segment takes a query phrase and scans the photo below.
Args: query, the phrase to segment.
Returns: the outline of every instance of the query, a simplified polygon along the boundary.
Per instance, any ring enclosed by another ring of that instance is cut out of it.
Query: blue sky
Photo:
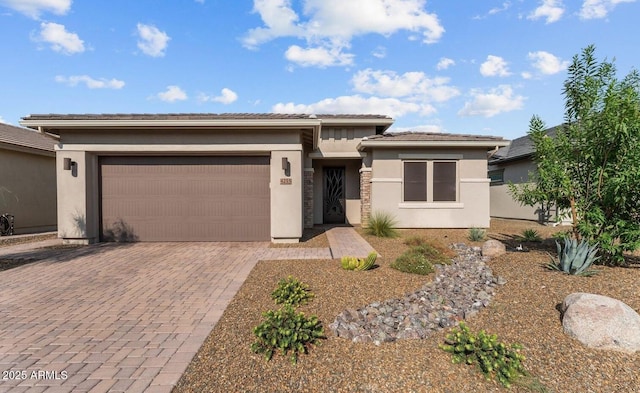
[[[171,1],[143,0],[79,1],[66,0],[0,0],[0,120],[17,126],[21,117],[37,113],[213,113],[236,112],[360,113],[386,114],[396,119],[393,129],[495,135],[512,139],[526,134],[531,116],[538,113],[550,127],[563,121],[562,85],[570,59],[589,43],[596,45],[598,58],[615,59],[621,77],[640,64],[639,33],[640,2],[633,0],[427,1],[421,0],[175,0]]]

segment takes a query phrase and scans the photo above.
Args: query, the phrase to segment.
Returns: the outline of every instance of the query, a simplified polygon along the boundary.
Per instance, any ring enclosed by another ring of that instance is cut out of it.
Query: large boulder
[[[594,294],[582,293],[572,293],[565,298],[562,305],[563,316],[562,321],[565,333],[577,339],[588,347],[606,350],[612,350],[630,353],[640,350],[640,315],[623,302],[609,297]]]
[[[481,252],[483,256],[491,258],[496,257],[502,255],[506,253],[506,246],[498,240],[491,239],[484,242]]]

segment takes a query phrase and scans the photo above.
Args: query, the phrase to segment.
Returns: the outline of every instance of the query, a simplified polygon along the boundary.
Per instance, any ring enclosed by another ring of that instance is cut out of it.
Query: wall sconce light
[[[72,158],[64,158],[63,165],[63,169],[66,170],[70,170],[78,164],[70,159]]]
[[[287,157],[283,157],[282,160],[282,168],[286,176],[290,176],[290,162],[289,162]]]

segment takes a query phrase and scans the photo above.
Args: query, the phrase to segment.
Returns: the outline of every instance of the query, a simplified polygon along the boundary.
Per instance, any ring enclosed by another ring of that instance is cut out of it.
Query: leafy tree
[[[595,48],[592,44],[575,56],[568,70],[568,77],[564,83],[563,94],[565,98],[565,123],[553,138],[546,136],[542,120],[536,116],[531,118],[529,134],[536,149],[534,157],[537,169],[532,178],[533,184],[510,185],[510,190],[515,199],[526,205],[534,206],[540,203],[554,204],[561,208],[570,208],[573,222],[573,233],[576,238],[583,237],[592,243],[599,243],[605,263],[619,265],[624,263],[623,252],[640,248],[640,74],[634,69],[622,80],[616,79],[616,69],[613,62],[598,62],[594,56]]]

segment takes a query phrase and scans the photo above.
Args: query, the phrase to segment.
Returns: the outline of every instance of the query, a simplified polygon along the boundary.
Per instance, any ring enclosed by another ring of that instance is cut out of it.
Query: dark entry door
[[[345,223],[345,167],[324,167],[324,192],[323,223]]]

